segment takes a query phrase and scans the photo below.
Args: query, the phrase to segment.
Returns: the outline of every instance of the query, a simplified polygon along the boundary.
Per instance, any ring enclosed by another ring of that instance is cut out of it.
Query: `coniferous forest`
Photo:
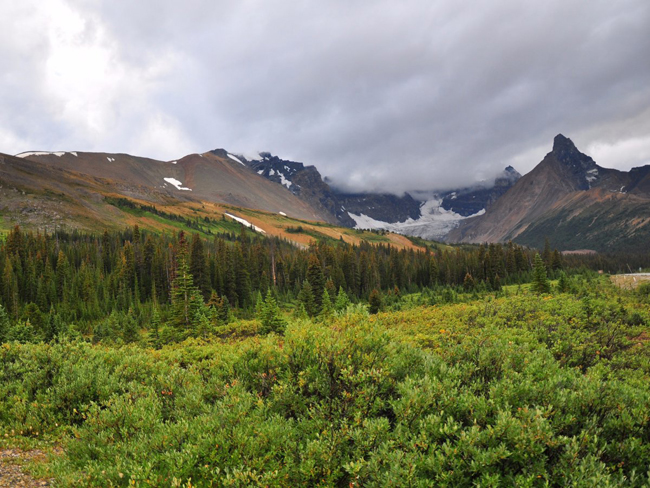
[[[624,291],[611,284],[606,274],[649,266],[650,255],[563,255],[547,246],[538,252],[511,243],[456,247],[428,243],[420,252],[366,243],[357,246],[327,239],[305,248],[245,230],[205,240],[195,233],[157,234],[140,231],[137,226],[122,232],[41,234],[13,228],[0,245],[0,443],[9,446],[37,447],[51,453],[45,462],[31,465],[32,472],[66,486],[645,486],[650,480],[650,335],[650,285]]]

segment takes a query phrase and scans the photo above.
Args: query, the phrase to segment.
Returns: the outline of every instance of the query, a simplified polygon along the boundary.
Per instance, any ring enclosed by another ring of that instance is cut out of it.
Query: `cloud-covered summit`
[[[16,153],[28,150],[83,150],[127,152],[166,160],[218,146],[243,153],[265,150],[289,159],[314,164],[337,185],[356,190],[419,190],[461,186],[492,177],[511,164],[524,174],[550,151],[554,134],[562,132],[602,165],[626,169],[650,162],[650,29],[650,4],[643,0],[603,1],[555,0],[533,3],[506,0],[473,2],[472,7],[453,1],[355,2],[171,1],[118,2],[73,0],[0,2],[0,15],[9,21],[0,33],[0,103],[0,152]]]

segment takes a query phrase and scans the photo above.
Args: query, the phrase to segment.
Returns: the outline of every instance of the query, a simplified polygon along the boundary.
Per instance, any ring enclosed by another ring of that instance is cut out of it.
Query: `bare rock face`
[[[547,236],[558,249],[588,248],[604,250],[613,245],[636,249],[646,235],[650,235],[650,183],[650,167],[636,168],[629,173],[600,167],[588,156],[580,152],[571,140],[560,134],[554,138],[553,150],[529,173],[524,176],[491,206],[484,215],[466,220],[448,234],[447,240],[454,242],[503,242],[509,240],[540,248]]]
[[[259,153],[260,159],[256,160],[248,160],[242,156],[237,156],[257,174],[286,187],[292,193],[324,215],[327,221],[348,227],[353,227],[355,223],[341,206],[336,196],[330,187],[324,180],[315,166],[306,166],[302,163],[282,159],[267,152]]]
[[[492,186],[477,185],[477,186],[446,192],[443,196],[441,207],[447,210],[452,211],[464,217],[474,215],[483,210],[488,208],[493,204],[515,184],[522,177],[511,165],[505,168],[502,174],[495,179]]]
[[[409,219],[417,220],[421,215],[421,202],[414,199],[411,195],[407,193],[402,196],[390,194],[364,193],[337,193],[337,197],[341,205],[346,211],[356,215],[365,215],[379,221],[389,223],[403,222]]]

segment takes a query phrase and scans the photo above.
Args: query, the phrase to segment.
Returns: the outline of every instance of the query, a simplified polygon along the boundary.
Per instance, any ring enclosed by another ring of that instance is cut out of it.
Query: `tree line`
[[[498,290],[502,285],[530,281],[535,251],[512,243],[416,250],[397,249],[389,245],[364,243],[356,245],[333,241],[320,241],[303,250],[283,239],[261,236],[242,228],[240,235],[224,234],[205,241],[198,233],[189,235],[184,232],[156,234],[140,230],[137,225],[120,232],[105,232],[99,235],[60,231],[54,233],[26,232],[16,225],[0,245],[0,305],[0,339],[12,339],[6,335],[12,323],[28,324],[42,340],[50,340],[70,323],[92,326],[95,336],[116,328],[126,337],[143,327],[169,326],[178,333],[196,335],[198,330],[227,322],[234,316],[251,317],[269,290],[279,303],[298,303],[307,315],[317,316],[340,296],[353,301],[377,300],[377,294],[413,292],[440,287],[459,287]],[[541,254],[551,275],[565,266],[564,257],[548,248]],[[579,264],[573,256],[572,266]]]

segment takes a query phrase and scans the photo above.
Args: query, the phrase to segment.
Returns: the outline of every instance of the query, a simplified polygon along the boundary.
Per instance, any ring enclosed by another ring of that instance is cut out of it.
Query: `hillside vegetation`
[[[260,321],[237,323],[228,338],[186,341],[157,350],[133,345],[118,347],[95,345],[83,340],[35,344],[6,343],[0,350],[0,421],[4,443],[35,445],[63,444],[65,455],[53,457],[44,469],[64,486],[468,486],[641,486],[648,481],[650,421],[650,400],[647,290],[635,295],[615,290],[607,281],[588,277],[569,279],[573,292],[538,295],[516,286],[504,290],[500,297],[457,295],[460,302],[423,307],[421,295],[402,297],[398,309],[370,316],[362,308],[352,307],[325,320],[291,319],[282,334],[261,335]]]
[[[0,245],[0,292],[0,446],[51,450],[48,462],[30,467],[38,475],[53,477],[58,486],[645,486],[650,480],[650,343],[650,288],[645,284],[633,291],[622,290],[584,266],[622,266],[627,257],[564,257],[548,248],[541,255],[513,244],[399,250],[381,243],[354,245],[326,239],[304,250],[277,238],[228,233],[207,242],[198,235],[145,233],[136,228],[119,233],[42,235],[13,229]]]

